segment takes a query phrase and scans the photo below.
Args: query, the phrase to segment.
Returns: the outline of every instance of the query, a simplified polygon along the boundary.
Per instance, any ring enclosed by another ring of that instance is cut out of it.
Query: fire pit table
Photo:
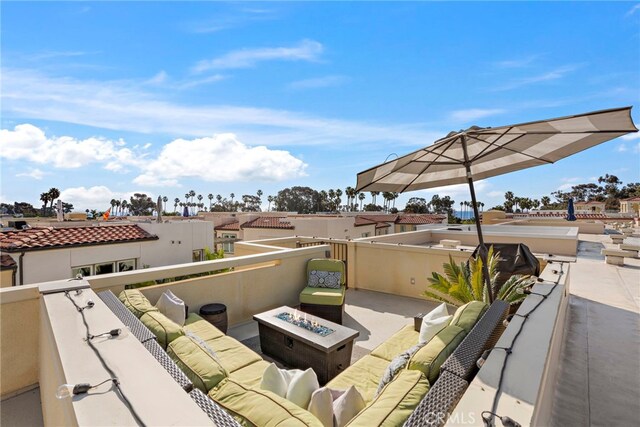
[[[305,369],[310,367],[314,369],[320,383],[324,384],[348,367],[350,363],[354,339],[359,335],[358,331],[343,326],[313,315],[298,311],[290,307],[283,306],[252,316],[259,323],[259,333],[262,352],[280,361],[287,366],[291,368]]]

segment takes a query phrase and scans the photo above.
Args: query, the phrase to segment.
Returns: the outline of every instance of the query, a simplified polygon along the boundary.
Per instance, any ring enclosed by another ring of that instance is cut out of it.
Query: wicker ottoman
[[[219,303],[214,303],[210,304],[207,304],[201,307],[198,313],[206,320],[224,333],[226,334],[228,326],[227,309],[226,305]]]

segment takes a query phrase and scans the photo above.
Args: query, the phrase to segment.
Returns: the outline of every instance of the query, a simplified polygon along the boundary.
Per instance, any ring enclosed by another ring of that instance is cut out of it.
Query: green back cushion
[[[156,335],[158,343],[166,350],[167,349],[167,345],[177,338],[184,335],[183,329],[177,324],[158,311],[149,311],[140,316],[140,321],[152,332]]]
[[[215,387],[209,391],[208,396],[230,413],[243,426],[297,426],[322,427],[320,421],[310,413],[291,402],[269,391],[256,388],[251,388],[238,381],[231,378],[226,378]]]
[[[187,336],[181,336],[168,344],[167,351],[168,354],[193,383],[195,387],[206,393],[228,375],[219,363],[217,359],[210,353],[210,349],[203,348],[201,344]]]
[[[453,352],[464,338],[467,334],[461,327],[450,325],[443,329],[412,357],[409,363],[409,369],[422,371],[432,385],[436,380],[439,375],[440,367]]]
[[[428,392],[430,385],[423,373],[417,370],[402,370],[381,392],[373,401],[352,420],[347,425],[351,427],[392,426],[401,426],[408,418],[417,407],[422,399]]]
[[[319,259],[312,259],[308,261],[307,266],[307,278],[310,271],[315,270],[330,271],[341,272],[341,284],[345,283],[346,274],[345,270],[345,266],[344,262],[340,260],[330,259]]]
[[[480,301],[472,301],[459,307],[456,311],[449,325],[454,325],[464,329],[466,333],[469,333],[488,308],[488,304]]]
[[[183,328],[193,333],[205,341],[211,341],[226,335],[218,329],[213,325],[207,321],[197,314],[193,313],[190,313],[185,321]]]
[[[158,309],[150,303],[148,299],[137,289],[132,289],[130,290],[125,290],[120,293],[118,298],[135,316],[139,318],[145,313],[149,311],[158,311]]]

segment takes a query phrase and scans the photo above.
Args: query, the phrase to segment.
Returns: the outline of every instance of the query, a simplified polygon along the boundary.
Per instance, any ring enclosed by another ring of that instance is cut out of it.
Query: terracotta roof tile
[[[446,217],[445,215],[435,214],[420,214],[416,215],[404,215],[399,218],[396,222],[398,224],[434,224],[441,223]]]
[[[15,269],[17,268],[17,265],[15,261],[11,256],[6,254],[2,254],[0,257],[0,270]]]
[[[9,252],[25,251],[41,249],[48,249],[112,243],[119,243],[132,241],[157,240],[157,236],[148,233],[137,225],[117,225],[115,226],[103,226],[59,228],[47,227],[26,229],[26,230],[5,231],[0,234],[0,249]]]
[[[236,222],[233,222],[217,226],[213,229],[217,230],[215,231],[220,230],[237,231],[241,230],[240,229],[239,221],[234,221]]]
[[[284,229],[294,229],[295,227],[288,221],[286,221],[286,217],[272,217],[259,217],[253,220],[246,222],[242,224],[241,228],[261,228]]]

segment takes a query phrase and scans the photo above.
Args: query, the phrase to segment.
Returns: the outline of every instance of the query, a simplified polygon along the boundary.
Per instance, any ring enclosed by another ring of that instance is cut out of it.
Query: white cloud
[[[142,166],[143,173],[132,181],[138,185],[157,186],[177,186],[179,178],[194,177],[208,182],[256,181],[278,181],[305,176],[306,164],[286,151],[269,149],[263,146],[250,147],[242,143],[232,134],[222,134],[211,137],[194,139],[193,140],[177,139],[165,145],[157,158],[147,162]]]
[[[522,68],[527,66],[533,63],[541,55],[528,55],[530,56],[516,58],[495,62],[494,65],[499,68]]]
[[[471,122],[477,120],[481,118],[492,116],[504,113],[505,110],[501,109],[465,109],[451,112],[449,118],[454,121],[461,123],[466,123]]]
[[[627,140],[625,141],[631,140],[640,139],[640,132],[635,132],[637,133],[630,133],[620,137],[623,140]]]
[[[168,79],[168,74],[163,70],[161,70],[161,71],[149,79],[148,79],[146,83],[155,85],[165,83]]]
[[[255,145],[313,145],[336,146],[384,142],[398,146],[418,147],[424,145],[424,141],[434,141],[442,136],[443,132],[425,129],[423,124],[401,124],[391,125],[332,119],[282,110],[224,105],[182,105],[166,101],[159,95],[151,94],[144,82],[126,81],[88,81],[50,77],[34,70],[2,68],[2,105],[4,118],[19,117],[56,121],[123,131],[131,131],[141,133],[161,133],[197,137],[219,133],[232,132]]]
[[[419,191],[429,196],[426,197],[429,201],[432,195],[437,194],[441,197],[449,196],[453,199],[460,199],[456,201],[471,200],[469,185],[467,184],[458,184],[447,186],[437,187]],[[477,200],[481,201],[480,193],[486,192],[491,185],[485,180],[481,180],[477,181],[474,181],[474,188],[478,196]]]
[[[569,190],[575,185],[579,182],[583,180],[583,178],[579,177],[567,177],[560,180],[564,183],[559,186],[558,186],[556,190],[560,191],[564,191]]]
[[[350,80],[344,76],[334,75],[330,75],[332,76],[327,76],[296,81],[290,83],[288,87],[292,89],[312,89],[330,87],[339,86]]]
[[[628,150],[625,144],[619,144],[616,149],[617,152],[626,152]]]
[[[323,51],[323,45],[316,41],[305,39],[300,42],[296,45],[289,47],[255,48],[257,49],[244,49],[233,51],[219,57],[208,60],[199,61],[192,69],[193,72],[198,73],[214,69],[249,68],[254,66],[259,62],[275,60],[300,61],[316,61]]]
[[[42,171],[39,169],[35,168],[27,172],[16,174],[17,177],[28,177],[32,178],[36,180],[41,180],[46,173]]]
[[[69,136],[55,137],[48,137],[43,130],[30,124],[19,124],[12,130],[0,129],[0,157],[15,160],[27,160],[31,162],[42,164],[51,164],[55,167],[69,169],[82,167],[94,163],[102,163],[106,169],[114,171],[122,170],[125,165],[135,165],[138,160],[134,152],[127,148],[117,148],[124,145],[123,141],[112,141],[102,138],[93,137],[81,140]]]
[[[579,68],[579,65],[566,65],[538,75],[528,77],[513,79],[504,85],[492,89],[495,91],[502,91],[509,90],[538,83],[562,79],[568,74]]]
[[[503,196],[506,192],[506,191],[495,190],[487,193],[487,196],[494,198]]]
[[[134,193],[144,193],[156,200],[154,194],[144,191],[119,192],[110,190],[107,186],[95,186],[87,188],[82,187],[76,187],[68,188],[61,191],[60,200],[67,203],[73,203],[75,211],[83,211],[87,209],[105,210],[110,207],[110,202],[112,199],[121,200],[129,200]]]
[[[640,10],[640,4],[636,4],[627,12],[625,16],[628,17],[633,15],[636,11]]]

